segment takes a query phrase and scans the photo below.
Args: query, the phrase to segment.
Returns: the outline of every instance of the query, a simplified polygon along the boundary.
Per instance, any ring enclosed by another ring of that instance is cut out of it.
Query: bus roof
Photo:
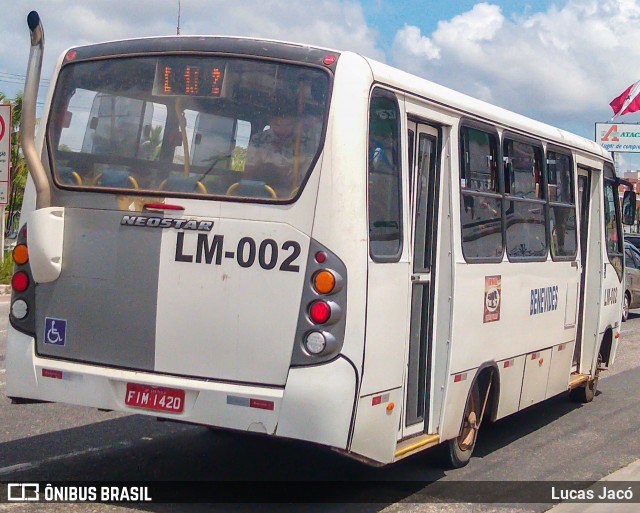
[[[611,161],[610,153],[595,142],[567,131],[557,128],[475,98],[371,59],[365,58],[370,66],[375,80],[406,91],[433,102],[456,110],[471,117],[496,124],[504,128],[526,133],[543,139],[548,142],[572,147],[590,153],[595,154]]]
[[[341,52],[296,43],[255,38],[222,36],[156,36],[110,41],[69,48],[76,51],[76,60],[88,59],[122,55],[171,52],[199,52],[206,53],[212,51],[212,43],[215,42],[215,51],[232,54],[262,57],[268,57],[311,64],[323,65],[323,60],[329,51],[337,58]]]

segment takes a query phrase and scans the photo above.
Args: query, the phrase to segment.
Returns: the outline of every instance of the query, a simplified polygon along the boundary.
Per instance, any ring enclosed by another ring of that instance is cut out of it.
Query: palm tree
[[[0,104],[12,104],[11,136],[11,169],[9,201],[7,207],[7,219],[5,231],[5,235],[9,234],[13,229],[17,228],[18,218],[27,176],[27,168],[25,160],[22,154],[19,133],[22,111],[22,93],[18,93],[13,100],[8,97],[4,93],[0,92]]]

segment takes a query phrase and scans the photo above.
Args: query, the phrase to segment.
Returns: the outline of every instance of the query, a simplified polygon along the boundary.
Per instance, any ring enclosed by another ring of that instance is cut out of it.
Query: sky
[[[468,0],[180,0],[180,34],[242,35],[292,41],[357,52],[494,104],[592,139],[596,122],[608,122],[613,114],[609,102],[640,77],[640,0],[506,0],[481,2]],[[54,65],[60,53],[70,46],[131,37],[176,34],[179,0],[0,0],[3,27],[0,39],[0,91],[12,97],[22,90],[30,46],[26,17],[30,10],[37,10],[42,18],[45,35],[45,49],[39,103],[43,102]],[[640,155],[618,154],[619,171],[640,169]],[[640,123],[640,112],[619,117],[616,122]]]

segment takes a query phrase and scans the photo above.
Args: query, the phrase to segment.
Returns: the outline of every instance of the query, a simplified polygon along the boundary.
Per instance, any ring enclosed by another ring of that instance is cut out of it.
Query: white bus
[[[38,15],[31,13],[32,49],[24,98],[23,144],[30,171],[15,261],[7,353],[7,394],[17,403],[32,400],[62,402],[318,443],[369,463],[387,464],[441,443],[453,467],[468,463],[481,422],[499,419],[569,390],[572,399],[592,401],[600,372],[613,364],[620,331],[623,281],[622,213],[613,161],[596,143],[469,97],[356,54],[282,42],[226,37],[159,37],[118,41],[72,48],[60,56],[44,111],[38,141],[34,140],[35,105],[43,47]]]

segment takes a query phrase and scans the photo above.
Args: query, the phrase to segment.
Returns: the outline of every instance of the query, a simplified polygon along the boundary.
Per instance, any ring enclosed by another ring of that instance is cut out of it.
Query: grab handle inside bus
[[[31,46],[24,88],[20,132],[23,153],[30,173],[34,182],[36,191],[36,209],[50,207],[50,184],[35,144],[36,106],[44,48],[44,31],[37,11],[31,11],[27,17],[27,21],[31,34]]]

